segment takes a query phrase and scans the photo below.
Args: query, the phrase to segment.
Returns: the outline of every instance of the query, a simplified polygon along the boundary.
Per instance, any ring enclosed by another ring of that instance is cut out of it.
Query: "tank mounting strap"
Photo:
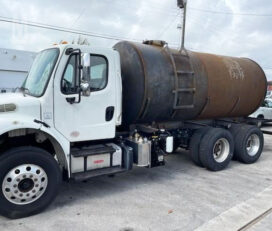
[[[197,90],[194,88],[180,88],[182,89],[177,89],[173,91],[174,93],[183,92],[194,92]]]
[[[183,75],[184,73],[185,76],[184,77],[191,75],[195,74],[193,73],[195,72],[189,71],[180,70],[175,72],[178,74]],[[187,74],[189,75],[186,75]]]

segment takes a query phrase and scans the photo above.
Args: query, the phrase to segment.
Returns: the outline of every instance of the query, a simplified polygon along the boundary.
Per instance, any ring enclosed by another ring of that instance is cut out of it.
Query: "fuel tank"
[[[193,120],[204,119],[225,118],[242,117],[247,116],[254,112],[261,104],[265,97],[267,86],[267,81],[264,72],[258,64],[250,59],[230,57],[195,52],[187,50],[181,51],[170,49],[164,41],[147,41],[142,44],[124,41],[115,44],[114,48],[120,53],[123,88],[123,124],[159,122]]]

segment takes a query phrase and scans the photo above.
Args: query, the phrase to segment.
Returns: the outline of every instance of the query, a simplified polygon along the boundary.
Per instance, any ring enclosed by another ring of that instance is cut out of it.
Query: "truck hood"
[[[31,120],[36,119],[40,119],[41,117],[41,104],[39,98],[37,98],[27,95],[24,96],[22,93],[3,93],[1,94],[0,95],[0,119],[6,117],[13,119],[13,118],[20,121],[20,120],[31,119]]]

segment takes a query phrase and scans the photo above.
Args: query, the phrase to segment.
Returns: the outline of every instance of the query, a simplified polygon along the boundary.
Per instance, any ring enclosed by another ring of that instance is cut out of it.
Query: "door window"
[[[74,94],[78,92],[78,83],[77,72],[78,74],[77,67],[77,57],[76,55],[72,55],[69,59],[68,63],[65,70],[64,75],[62,79],[61,85],[62,93],[67,94]]]
[[[91,55],[91,69],[90,73],[91,83],[91,91],[98,91],[103,89],[106,87],[108,79],[108,63],[106,58],[102,56],[95,55]]]
[[[103,89],[106,87],[108,79],[108,63],[107,59],[103,56],[97,55],[91,55],[91,66],[90,71],[91,87],[91,91],[98,91]],[[78,60],[76,55],[72,55],[69,59],[69,60],[64,73],[61,84],[61,89],[63,94],[74,94],[78,93],[78,88],[79,84],[77,76],[79,74],[78,71],[78,66],[77,64]],[[83,71],[85,71],[84,68]]]

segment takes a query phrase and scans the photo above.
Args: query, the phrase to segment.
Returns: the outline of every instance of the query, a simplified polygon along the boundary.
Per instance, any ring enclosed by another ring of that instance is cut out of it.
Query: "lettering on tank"
[[[229,74],[232,80],[233,79],[240,80],[244,80],[245,76],[242,68],[238,62],[230,58],[225,58],[224,57],[223,62],[228,70]]]

